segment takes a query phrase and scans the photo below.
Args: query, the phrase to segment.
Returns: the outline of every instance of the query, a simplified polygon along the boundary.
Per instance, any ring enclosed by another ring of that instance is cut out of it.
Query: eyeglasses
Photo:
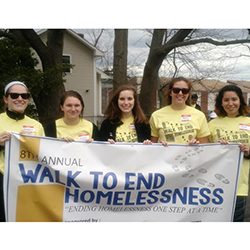
[[[172,88],[172,91],[176,94],[178,94],[181,90],[183,94],[188,94],[190,90],[191,89],[185,88],[180,89],[182,88]]]
[[[22,94],[18,93],[10,93],[8,94],[11,98],[12,99],[16,99],[20,96],[23,97],[21,98],[26,100],[29,99],[30,95],[29,93],[20,93]]]

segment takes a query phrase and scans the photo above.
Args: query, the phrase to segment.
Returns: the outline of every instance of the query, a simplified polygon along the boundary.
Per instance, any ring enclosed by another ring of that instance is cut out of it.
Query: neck
[[[68,119],[65,117],[63,117],[63,121],[68,125],[77,125],[79,123],[80,119],[80,117],[76,118],[78,119],[74,119],[70,120],[72,119]]]
[[[11,111],[7,109],[6,108],[6,112],[7,116],[11,118],[11,119],[20,120],[24,119],[25,115],[24,113],[18,113]]]
[[[128,113],[122,113],[122,119],[127,119],[131,117],[132,116],[132,112]]]
[[[186,104],[177,105],[173,104],[171,104],[171,108],[175,110],[182,110],[186,108]]]

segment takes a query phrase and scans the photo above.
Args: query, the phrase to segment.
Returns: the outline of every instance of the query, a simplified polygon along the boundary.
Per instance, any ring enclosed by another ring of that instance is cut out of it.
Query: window
[[[63,55],[62,58],[62,63],[63,65],[67,65],[71,64],[71,56],[69,55]],[[65,73],[72,73],[71,70],[71,68],[69,67],[65,69]]]

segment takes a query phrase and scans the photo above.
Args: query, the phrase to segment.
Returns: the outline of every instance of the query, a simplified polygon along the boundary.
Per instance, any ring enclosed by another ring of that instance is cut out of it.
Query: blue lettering
[[[29,179],[32,183],[36,183],[39,171],[40,171],[42,165],[40,164],[38,164],[35,170],[35,173],[32,172],[32,170],[28,170],[26,174],[25,171],[24,166],[21,162],[19,165],[19,167],[23,180],[24,183],[28,183],[29,181]]]
[[[153,189],[156,189],[162,187],[165,181],[165,179],[164,175],[159,173],[155,173],[155,177],[153,185]],[[160,179],[160,183],[158,185],[158,177]]]
[[[93,189],[97,189],[98,187],[98,181],[99,175],[102,175],[104,173],[102,172],[95,172],[91,171],[90,174],[90,175],[94,175]]]
[[[97,194],[96,202],[98,205],[101,201],[101,197],[105,197],[104,198],[108,197],[107,204],[108,205],[110,205],[112,200],[112,196],[113,192],[107,192],[105,195],[102,191],[98,191]]]
[[[165,199],[161,198],[160,201],[160,202],[165,203],[169,203],[171,200],[171,196],[167,194],[172,194],[172,190],[169,189],[167,190],[162,191],[161,195],[167,199]]]
[[[82,172],[80,171],[75,172],[72,176],[72,171],[68,171],[67,180],[67,186],[70,187],[71,187],[71,185],[72,183],[75,187],[80,188],[80,187],[74,179]]]
[[[90,190],[86,190],[82,192],[80,196],[81,201],[86,203],[90,203],[94,200],[95,196],[94,192],[93,194],[93,191]],[[89,197],[87,200],[86,197],[88,194],[89,196]]]
[[[176,204],[177,196],[179,197],[182,203],[183,204],[187,204],[187,187],[184,187],[183,190],[183,195],[182,195],[180,190],[179,189],[175,189],[173,195],[173,204]]]
[[[207,200],[204,201],[203,199],[199,199],[200,203],[200,204],[205,205],[209,203],[210,201],[210,197],[204,193],[206,192],[207,194],[211,194],[211,193],[210,189],[206,188],[202,188],[200,191],[200,195]]]
[[[126,192],[122,191],[116,191],[118,192],[114,192],[114,198],[113,205],[123,205],[123,204],[118,202],[118,201],[122,201],[124,199],[118,196],[121,194],[124,194]]]
[[[147,181],[142,173],[138,173],[138,177],[137,190],[140,190],[141,189],[141,185],[142,181],[143,183],[146,188],[146,189],[150,189],[152,185],[152,173],[149,173],[148,181]]]
[[[193,200],[198,198],[198,196],[196,195],[194,195],[194,191],[199,191],[199,188],[191,187],[189,189],[189,204],[192,205],[198,205],[198,202],[194,202]],[[185,202],[184,204],[186,204]]]
[[[117,177],[114,173],[110,172],[106,174],[105,175],[103,179],[103,187],[106,189],[112,189],[116,187],[117,185]],[[111,176],[113,180],[113,181],[110,187],[109,187],[107,183],[108,181],[109,176]]]
[[[52,175],[48,167],[44,167],[44,171],[43,169],[39,183],[43,183],[44,182],[44,178],[48,177],[49,181],[50,182],[54,182],[53,176]]]
[[[147,197],[142,197],[142,195],[147,193],[147,191],[142,191],[138,192],[136,203],[136,205],[145,205],[146,203],[145,202],[141,202],[141,200],[145,200],[146,198]]]
[[[124,189],[127,190],[134,190],[134,187],[130,187],[128,186],[133,185],[136,183],[134,181],[130,181],[130,176],[135,176],[135,173],[125,173],[125,184]]]
[[[131,192],[127,192],[126,198],[125,201],[125,205],[134,205],[135,203],[134,202],[130,202],[131,194]]]
[[[218,197],[218,200],[214,199],[212,199],[212,202],[217,205],[224,203],[223,202],[223,197],[222,196],[217,193],[219,193],[223,194],[224,193],[223,189],[219,188],[217,190],[216,188],[213,192],[213,194],[217,199]]]
[[[74,202],[78,202],[79,190],[75,189],[74,192],[74,194],[71,194],[70,192],[70,188],[66,187],[65,194],[65,203],[68,203],[69,201],[70,196],[74,197]]]
[[[60,180],[60,171],[59,170],[55,170],[55,179],[56,183],[58,183],[64,185],[66,184],[62,182]]]
[[[157,202],[158,201],[158,197],[153,194],[159,195],[159,191],[155,190],[154,191],[150,191],[148,194],[149,198],[150,198],[154,199],[152,200],[147,199],[148,204],[153,204]]]

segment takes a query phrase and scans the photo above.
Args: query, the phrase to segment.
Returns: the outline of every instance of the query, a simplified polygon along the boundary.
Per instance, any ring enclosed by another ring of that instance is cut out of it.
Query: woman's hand
[[[73,142],[75,140],[72,138],[66,137],[62,137],[64,138],[60,138],[66,141],[67,142]]]
[[[90,138],[85,141],[88,143],[89,143],[95,140],[92,138]]]
[[[217,141],[223,145],[228,145],[228,141],[224,140],[225,139],[221,139]]]
[[[116,142],[112,139],[108,139],[108,141],[110,144],[114,144]]]
[[[197,145],[201,143],[199,141],[195,139],[191,139],[187,144],[188,146]]]
[[[241,143],[239,146],[240,150],[244,153],[244,156],[249,156],[250,152],[249,150],[250,150],[249,146],[247,144]]]
[[[151,140],[147,140],[149,139],[143,141],[144,146],[145,145],[152,145],[152,144]]]
[[[0,136],[0,145],[3,146],[4,146],[6,141],[10,141],[9,140],[11,136],[11,134],[9,132],[5,131],[1,133]]]

